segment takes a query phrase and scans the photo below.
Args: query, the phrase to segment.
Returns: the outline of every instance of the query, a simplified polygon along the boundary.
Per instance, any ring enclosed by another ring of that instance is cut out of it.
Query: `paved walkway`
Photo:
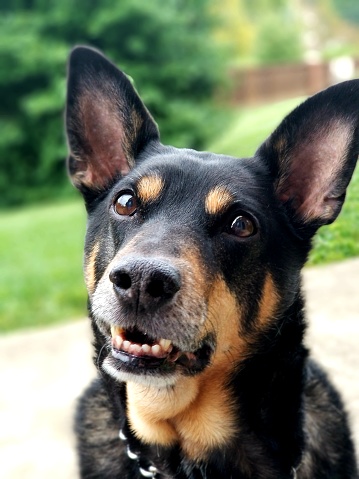
[[[96,372],[91,361],[91,337],[88,321],[84,320],[36,332],[19,333],[0,338],[0,477],[4,479],[77,479],[77,475],[71,428],[74,402]],[[314,354],[330,372],[336,384],[340,387],[351,415],[355,439],[359,449],[359,259],[328,266],[305,270],[304,282],[308,300],[307,305],[310,327],[307,341],[311,346]]]

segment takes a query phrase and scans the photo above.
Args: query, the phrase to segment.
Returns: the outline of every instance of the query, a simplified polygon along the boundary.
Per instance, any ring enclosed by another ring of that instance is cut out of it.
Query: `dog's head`
[[[309,99],[289,115],[252,158],[239,159],[210,153],[164,146],[160,142],[157,126],[126,76],[100,54],[90,49],[79,47],[72,52],[68,81],[67,130],[70,150],[69,171],[73,182],[84,196],[89,216],[85,253],[85,272],[91,314],[108,347],[103,368],[116,379],[160,386],[173,385],[182,375],[195,375],[210,367],[232,370],[254,351],[259,339],[279,329],[278,321],[294,302],[299,292],[300,271],[309,251],[311,238],[319,226],[332,222],[340,211],[358,155],[358,136],[359,81],[348,82],[331,88]]]

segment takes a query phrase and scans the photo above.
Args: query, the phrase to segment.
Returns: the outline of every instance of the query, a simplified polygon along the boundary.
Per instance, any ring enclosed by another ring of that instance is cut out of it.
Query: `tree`
[[[0,129],[0,186],[2,193],[0,205],[16,204],[69,192],[63,165],[66,151],[62,120],[64,106],[66,61],[70,48],[76,44],[87,44],[102,50],[117,64],[134,78],[139,92],[159,124],[163,141],[181,146],[201,148],[217,126],[211,101],[223,75],[223,60],[212,38],[213,17],[209,14],[211,0],[176,0],[143,2],[143,0],[122,0],[118,3],[107,0],[67,0],[59,1],[29,0],[18,0],[14,2],[4,1],[0,7]]]
[[[334,5],[339,14],[348,22],[354,24],[359,25],[359,6],[357,0],[333,0]]]

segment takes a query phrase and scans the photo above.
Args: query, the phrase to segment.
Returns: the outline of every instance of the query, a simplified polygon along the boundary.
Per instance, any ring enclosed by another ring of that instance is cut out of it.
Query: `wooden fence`
[[[329,63],[320,63],[316,64],[295,64],[253,68],[245,70],[232,70],[231,75],[232,85],[230,103],[248,105],[257,104],[274,101],[299,96],[306,96],[311,95],[337,82],[333,77]],[[354,61],[354,68],[359,69],[359,59]]]

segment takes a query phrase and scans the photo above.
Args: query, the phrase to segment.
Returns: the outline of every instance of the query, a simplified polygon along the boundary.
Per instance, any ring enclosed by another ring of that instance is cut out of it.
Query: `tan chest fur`
[[[127,383],[128,409],[130,423],[136,435],[146,443],[167,446],[173,445],[178,443],[187,456],[194,460],[198,460],[204,457],[208,451],[214,447],[223,445],[232,438],[236,431],[235,422],[234,408],[224,384],[224,378],[218,371],[212,370],[200,378],[181,378],[173,388],[160,390],[142,386],[134,383]]]

